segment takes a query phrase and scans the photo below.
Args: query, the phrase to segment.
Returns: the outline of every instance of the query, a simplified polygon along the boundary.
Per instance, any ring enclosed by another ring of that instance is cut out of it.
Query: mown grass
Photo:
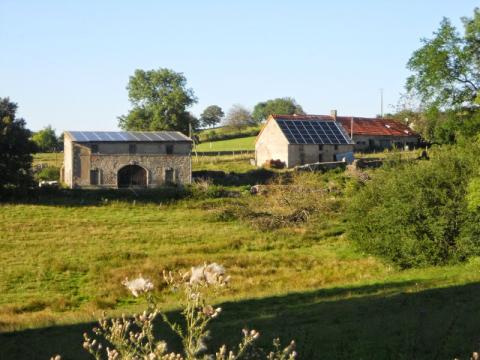
[[[247,195],[241,188],[229,187],[241,197],[226,196],[215,198],[196,196],[168,197],[161,192],[136,199],[134,195],[108,196],[108,192],[83,194],[79,192],[47,194],[34,201],[0,204],[0,333],[0,358],[11,359],[47,358],[55,353],[63,353],[66,359],[87,358],[81,347],[81,334],[103,310],[112,315],[137,311],[143,307],[142,302],[129,296],[120,283],[125,276],[133,277],[142,274],[152,278],[156,285],[161,284],[161,270],[166,269],[187,269],[193,265],[214,261],[225,265],[232,276],[231,286],[215,299],[223,304],[224,312],[213,329],[223,342],[234,343],[242,326],[254,327],[261,331],[264,341],[279,335],[285,341],[296,338],[302,359],[362,358],[377,359],[426,359],[464,357],[471,351],[478,349],[477,315],[480,308],[477,300],[480,293],[480,258],[459,265],[406,270],[402,271],[383,261],[360,252],[343,235],[346,226],[342,219],[341,205],[333,210],[321,209],[307,221],[274,228],[258,228],[258,218],[250,214],[285,213],[306,195],[275,191],[271,197]],[[336,189],[348,180],[339,172],[308,175],[306,184],[330,188],[329,197],[339,196]],[[210,158],[193,163],[196,169],[225,170],[225,166],[251,171],[247,158],[218,159],[216,163]],[[164,310],[176,310],[178,295],[161,292]],[[233,208],[251,212],[246,217],[228,215]]]
[[[38,165],[42,164],[50,166],[52,166],[60,168],[63,164],[64,154],[62,153],[38,153],[33,155],[33,165]]]
[[[196,151],[233,151],[250,150],[254,150],[256,136],[249,137],[243,137],[232,139],[216,141],[210,141],[206,140],[196,146]]]

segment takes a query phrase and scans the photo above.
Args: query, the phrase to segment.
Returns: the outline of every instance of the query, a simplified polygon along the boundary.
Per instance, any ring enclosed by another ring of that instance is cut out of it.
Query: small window
[[[318,146],[318,150],[321,151],[323,151],[323,144],[319,144]]]
[[[99,149],[98,144],[91,144],[91,153],[98,153],[99,151]]]
[[[334,145],[334,150],[338,150],[338,145]]]
[[[320,163],[324,162],[323,161],[323,154],[319,154],[318,161]]]
[[[137,148],[136,144],[129,144],[129,154],[135,154],[137,152]]]
[[[166,147],[166,154],[173,154],[173,150],[174,150],[173,144],[167,144]]]
[[[165,170],[165,176],[164,180],[166,184],[173,184],[174,182],[174,170],[172,168],[168,168],[166,169]]]
[[[99,185],[99,170],[97,169],[91,169],[90,172],[90,184],[93,185]]]

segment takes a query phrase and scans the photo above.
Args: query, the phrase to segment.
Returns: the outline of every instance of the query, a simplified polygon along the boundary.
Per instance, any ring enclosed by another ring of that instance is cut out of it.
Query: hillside
[[[294,180],[294,187],[262,196],[250,196],[248,187],[269,173],[265,170],[255,170],[248,164],[248,157],[215,157],[193,161],[195,169],[224,170],[229,166],[238,173],[229,180],[233,185],[221,186],[221,178],[182,189],[164,189],[137,194],[131,192],[105,191],[47,192],[34,201],[1,205],[0,218],[1,247],[0,296],[0,358],[13,355],[16,359],[46,358],[58,352],[70,359],[86,358],[81,349],[82,332],[92,327],[91,322],[104,310],[110,315],[135,312],[143,307],[142,301],[129,296],[121,284],[122,279],[144,274],[160,285],[162,269],[181,270],[206,262],[222,263],[232,276],[231,286],[215,298],[225,311],[212,329],[231,343],[240,338],[239,329],[245,326],[260,329],[265,340],[277,336],[296,339],[301,354],[310,359],[319,358],[311,354],[320,354],[325,358],[341,358],[346,352],[357,358],[385,358],[393,353],[420,358],[450,358],[471,352],[477,334],[475,318],[470,315],[477,311],[480,276],[475,270],[480,260],[476,258],[460,265],[399,270],[387,262],[359,251],[344,235],[346,229],[340,213],[345,200],[341,194],[350,181],[343,173],[305,174]],[[178,307],[176,294],[161,292],[163,310],[173,310]],[[294,214],[298,206],[309,208],[320,205],[321,212],[309,214],[308,219]],[[321,192],[308,193],[310,186],[333,189],[335,197],[323,198]]]
[[[256,137],[252,136],[253,137],[243,137],[225,140],[215,141],[208,141],[201,143],[196,146],[196,151],[233,151],[250,150],[254,150],[255,141]]]

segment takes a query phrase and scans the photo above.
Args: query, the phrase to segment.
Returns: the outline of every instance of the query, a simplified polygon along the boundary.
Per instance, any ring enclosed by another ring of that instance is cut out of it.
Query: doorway
[[[119,170],[117,178],[118,180],[118,188],[137,187],[147,187],[147,173],[145,169],[140,166],[136,165],[127,165]]]

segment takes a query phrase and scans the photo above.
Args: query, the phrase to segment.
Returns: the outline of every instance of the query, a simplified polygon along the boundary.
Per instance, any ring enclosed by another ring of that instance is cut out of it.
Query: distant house
[[[260,133],[257,137],[255,145],[255,156],[257,166],[261,166],[270,160],[279,160],[285,163],[286,167],[291,168],[300,165],[322,162],[327,162],[340,161],[349,153],[353,151],[353,143],[340,123],[335,121],[318,119],[314,117],[306,115],[295,116],[291,115],[271,115]]]
[[[337,110],[332,110],[330,115],[290,115],[282,116],[286,119],[299,120],[336,121],[340,123],[350,138],[355,142],[354,149],[356,151],[383,150],[395,147],[402,149],[408,146],[411,149],[419,145],[420,139],[420,135],[403,123],[392,119],[378,118],[370,118],[346,116],[337,116]]]
[[[178,132],[172,131],[150,132],[118,132],[64,131],[64,166],[62,170],[62,181],[72,188],[82,188],[99,187],[112,188],[135,187],[151,188],[166,184],[182,184],[191,182],[191,152],[192,142],[190,138]]]

